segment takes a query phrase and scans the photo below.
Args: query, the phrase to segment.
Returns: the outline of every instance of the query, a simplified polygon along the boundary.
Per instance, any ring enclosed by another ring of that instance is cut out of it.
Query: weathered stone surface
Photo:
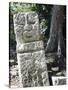
[[[38,17],[37,13],[33,12],[34,13],[29,13],[27,16],[28,25],[29,23],[32,24],[33,24],[37,22],[38,21]]]
[[[37,13],[32,12],[30,13],[19,13],[15,15],[14,16],[14,27],[16,35],[16,39],[18,43],[21,43],[26,42],[39,40],[40,38],[39,24],[38,17]]]
[[[39,68],[47,70],[46,69],[46,65],[45,54],[44,50],[40,50],[40,51],[33,52],[32,54],[34,61],[35,59],[35,64],[37,67],[36,66],[37,70]]]
[[[22,40],[23,34],[24,26],[22,25],[15,25],[14,28],[16,37],[17,45],[24,43],[23,42],[23,38]]]
[[[44,41],[34,41],[36,42],[25,43],[18,45],[20,46],[16,45],[19,46],[17,48],[17,52],[23,52],[28,51],[26,52],[31,51],[37,50],[44,49],[43,42]]]
[[[26,12],[24,13],[19,13],[15,15],[14,16],[14,28],[16,36],[17,46],[17,57],[18,61],[19,71],[20,82],[21,86],[25,87],[38,86],[44,86],[49,85],[48,75],[47,70],[46,60],[45,55],[43,41],[41,40],[41,36],[39,28],[39,23],[38,14],[35,12]]]
[[[22,25],[26,23],[27,22],[27,24],[32,24],[36,23],[39,19],[38,20],[38,16],[36,12],[28,12],[22,13],[24,12],[20,12],[14,15],[14,23],[20,25]],[[27,20],[26,22],[25,20],[26,18]]]
[[[23,34],[23,38],[24,42],[35,41],[36,40],[40,40],[40,36],[37,30],[32,30],[34,31],[31,30],[29,31],[24,31]]]
[[[36,81],[37,80],[37,84],[40,86],[45,85],[49,85],[48,76],[46,62],[45,58],[45,54],[44,50],[39,50],[41,51],[37,51],[32,53],[26,53],[18,54],[18,60],[21,62],[20,65],[22,77],[22,82],[25,83],[27,83],[24,81],[23,80],[27,78],[27,81],[29,80],[28,76],[31,76],[31,83],[33,83],[34,80],[35,83]],[[35,80],[35,77],[39,79],[38,80],[36,78]],[[32,82],[32,77],[33,79],[33,80]],[[41,79],[41,80],[40,81],[40,79]],[[46,82],[46,80],[47,80],[47,81]],[[28,83],[28,85],[29,85],[29,84]],[[27,85],[26,84],[26,86],[27,86]]]
[[[56,76],[58,77],[54,76],[52,78],[52,82],[54,86],[57,85],[67,85],[67,81],[66,80],[67,78],[63,76]]]
[[[20,25],[26,24],[25,23],[25,17],[24,13],[20,13],[22,12],[19,13],[14,15],[14,23]]]
[[[40,32],[39,34],[38,27],[35,25],[30,25],[26,26],[22,25],[15,25],[15,27],[16,39],[18,43],[28,42],[31,41],[40,40]]]

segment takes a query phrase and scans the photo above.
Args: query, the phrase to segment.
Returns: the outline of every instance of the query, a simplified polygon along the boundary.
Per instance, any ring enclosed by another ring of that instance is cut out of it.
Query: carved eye
[[[26,37],[27,38],[31,38],[32,36],[32,31],[26,31],[23,33],[24,39]]]
[[[14,16],[14,23],[20,25],[24,25],[25,23],[25,17],[23,13],[19,13],[15,15]]]
[[[36,22],[37,18],[37,17],[36,13],[31,13],[27,15],[27,23],[30,24],[34,24]]]

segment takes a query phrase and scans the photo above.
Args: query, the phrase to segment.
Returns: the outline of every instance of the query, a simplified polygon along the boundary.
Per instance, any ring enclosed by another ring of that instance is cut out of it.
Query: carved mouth
[[[26,37],[31,38],[33,36],[31,35],[26,35]]]
[[[30,38],[32,37],[32,32],[30,31],[26,31],[23,33],[25,37]]]

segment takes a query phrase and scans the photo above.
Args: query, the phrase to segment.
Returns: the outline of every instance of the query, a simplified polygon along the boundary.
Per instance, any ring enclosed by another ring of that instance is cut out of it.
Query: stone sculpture
[[[39,26],[39,21],[38,14],[35,12],[20,12],[14,15],[14,28],[16,37],[17,47],[16,46],[17,53],[17,57],[19,70],[20,86],[21,87],[26,87],[41,86],[45,86],[49,85],[48,73],[47,70],[46,59],[45,54],[43,40],[42,42]]]

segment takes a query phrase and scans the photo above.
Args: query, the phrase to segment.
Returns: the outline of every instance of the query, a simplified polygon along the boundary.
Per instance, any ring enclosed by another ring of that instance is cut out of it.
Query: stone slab
[[[40,86],[44,86],[49,85],[48,75],[47,71],[47,67],[46,63],[45,54],[44,50],[39,50],[41,51],[37,51],[32,53],[28,52],[30,53],[24,53],[20,54],[20,53],[17,54],[18,58],[18,59],[20,63],[19,66],[20,64],[20,68],[21,72],[20,72],[22,80],[22,83],[25,83],[26,78],[27,80],[27,84],[28,85],[24,84],[24,87],[29,86],[29,80],[30,82],[31,84],[30,83],[30,87],[32,85],[35,86],[34,83],[35,82],[37,81],[37,87],[39,85]],[[30,80],[30,76],[31,78],[31,82]],[[36,80],[34,79],[36,76]]]
[[[40,41],[38,41],[27,43],[20,44],[19,47],[17,44],[17,52],[21,53],[22,52],[27,52],[25,51],[29,52],[27,51],[33,51],[37,50],[44,49],[44,44],[42,40]]]

